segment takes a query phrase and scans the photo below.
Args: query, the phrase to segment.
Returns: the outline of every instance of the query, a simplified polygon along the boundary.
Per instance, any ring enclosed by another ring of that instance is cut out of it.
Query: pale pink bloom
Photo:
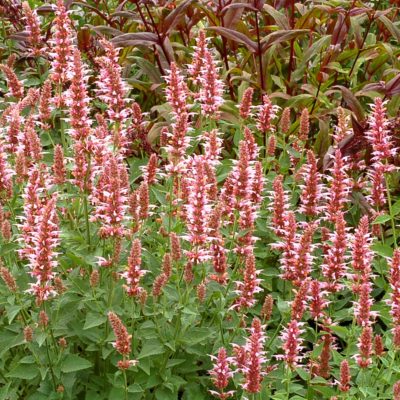
[[[100,222],[101,226],[99,231],[100,237],[120,237],[124,235],[125,231],[123,222],[128,205],[128,188],[124,179],[124,174],[123,170],[125,167],[121,159],[114,155],[110,154],[109,158],[103,167],[96,186],[90,198],[95,207],[94,214],[90,220]]]
[[[209,371],[209,373],[215,386],[219,392],[210,390],[210,393],[217,397],[221,399],[225,399],[233,395],[235,391],[230,391],[226,392],[224,391],[228,385],[230,380],[233,376],[233,372],[230,367],[232,363],[232,358],[228,357],[224,348],[220,348],[217,357],[210,355],[211,358],[214,362],[213,369]]]
[[[218,110],[224,101],[222,96],[223,94],[223,83],[218,74],[218,68],[216,67],[216,63],[210,51],[206,51],[205,54],[204,64],[201,69],[201,73],[200,80],[201,86],[199,94],[199,101],[201,105],[201,109],[204,115],[214,118],[219,116]]]
[[[284,355],[276,355],[276,358],[284,360],[288,367],[292,368],[296,368],[299,364],[300,361],[304,358],[301,354],[302,348],[303,350],[301,335],[304,331],[301,327],[305,324],[292,319],[284,329],[281,335],[281,339],[283,343],[282,347],[284,351]]]
[[[76,140],[84,140],[89,136],[90,132],[91,121],[89,120],[90,111],[89,107],[90,99],[87,92],[87,84],[88,76],[87,71],[82,62],[80,51],[75,48],[73,55],[73,61],[71,65],[71,84],[69,89],[66,93],[66,104],[67,104],[70,117],[69,121],[71,126],[71,136]]]
[[[300,198],[301,200],[301,204],[299,210],[301,212],[308,216],[317,216],[321,212],[323,208],[321,204],[323,190],[323,186],[321,182],[321,175],[318,171],[317,162],[314,152],[310,149],[307,153],[307,163],[302,174],[302,177],[304,181],[304,185],[300,185],[301,191],[302,190]]]
[[[114,48],[113,44],[102,38],[101,43],[105,51],[105,55],[97,58],[96,60],[100,68],[100,72],[96,83],[98,88],[97,92],[98,98],[107,105],[107,114],[110,120],[115,123],[121,123],[129,116],[130,112],[129,108],[126,107],[128,87],[122,79],[122,69],[118,62],[118,50]],[[119,147],[124,147],[124,142],[123,145]]]
[[[165,77],[166,83],[167,81],[166,94],[167,102],[171,105],[174,116],[186,111],[188,106],[186,102],[188,89],[184,78],[174,62],[171,62],[169,74]]]
[[[56,249],[60,242],[58,224],[58,219],[56,211],[56,206],[57,194],[53,194],[39,211],[38,217],[35,221],[35,225],[32,234],[32,250],[28,255],[30,274],[37,280],[31,286],[28,292],[33,293],[36,297],[38,304],[48,299],[48,297],[56,294],[52,281],[55,275],[54,269],[58,265]]]
[[[55,82],[59,84],[65,83],[68,79],[68,75],[73,57],[72,30],[72,22],[68,15],[63,0],[57,0],[56,18],[53,20],[54,31],[52,40],[53,44],[52,48],[53,52],[49,53],[52,59],[51,64],[51,79]]]
[[[250,336],[246,341],[245,350],[247,354],[244,370],[245,380],[244,384],[242,385],[245,390],[250,393],[259,393],[261,389],[261,383],[266,371],[263,371],[264,364],[266,363],[266,353],[264,350],[265,341],[266,339],[264,331],[265,327],[258,318],[254,318],[250,330]]]
[[[139,239],[135,239],[133,242],[130,254],[128,258],[128,265],[126,271],[120,275],[126,280],[126,285],[123,286],[128,295],[134,297],[138,297],[143,289],[140,285],[140,279],[144,276],[147,271],[141,269],[141,243]]]
[[[373,162],[382,162],[392,157],[395,153],[390,135],[389,122],[386,113],[386,105],[387,101],[382,101],[382,98],[376,97],[371,107],[372,112],[368,119],[369,129],[366,133],[366,137],[372,146],[373,150]]]
[[[256,263],[254,253],[250,253],[246,256],[244,274],[243,272],[244,278],[243,282],[238,281],[236,284],[237,288],[236,292],[238,296],[232,308],[236,308],[238,309],[245,308],[249,308],[253,307],[256,303],[255,294],[261,292],[262,290],[260,286],[261,280],[257,277],[261,271],[256,269]]]
[[[208,51],[207,47],[207,43],[208,39],[206,37],[204,29],[198,32],[198,36],[196,40],[196,46],[194,46],[195,51],[194,52],[191,64],[189,64],[188,68],[188,72],[191,76],[194,83],[197,84],[200,82],[200,75],[205,63],[205,55]]]
[[[349,200],[349,194],[352,187],[352,182],[347,173],[348,167],[345,160],[342,156],[340,150],[336,150],[333,157],[334,161],[333,167],[331,171],[331,176],[328,176],[329,186],[327,196],[327,208],[328,217],[331,222],[334,222],[336,215],[339,211],[343,211],[344,207]]]
[[[257,129],[265,134],[274,132],[275,128],[272,124],[272,120],[275,118],[280,107],[273,105],[268,95],[263,95],[263,104],[257,107],[258,111],[257,124]]]

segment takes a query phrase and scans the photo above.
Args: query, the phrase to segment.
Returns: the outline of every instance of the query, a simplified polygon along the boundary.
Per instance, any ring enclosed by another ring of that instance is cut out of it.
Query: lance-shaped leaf
[[[341,92],[344,100],[349,107],[354,113],[359,121],[363,121],[364,119],[364,113],[363,108],[360,103],[356,97],[349,89],[344,86],[341,85],[337,85],[332,87],[332,89],[339,89]]]
[[[117,36],[112,39],[111,42],[118,47],[126,47],[142,45],[153,45],[158,43],[158,38],[156,34],[149,32],[137,32],[135,33],[128,33]]]
[[[285,30],[281,30],[274,32],[270,33],[269,35],[262,39],[261,43],[262,43],[261,51],[264,52],[270,47],[277,44],[297,38],[299,36],[306,34],[310,32],[308,29],[294,29],[296,30],[291,30],[289,31]]]
[[[168,15],[163,22],[162,27],[162,32],[164,35],[168,35],[175,27],[178,24],[180,19],[184,14],[187,8],[192,4],[194,0],[185,0]]]
[[[400,93],[400,73],[397,74],[397,75],[388,82],[387,83],[385,87],[385,92],[386,96],[392,96],[396,94]]]
[[[278,11],[273,7],[267,4],[266,3],[263,7],[264,11],[270,15],[274,20],[276,24],[279,28],[283,30],[287,30],[290,28],[288,20],[285,15]]]
[[[253,41],[245,35],[241,33],[234,30],[222,27],[211,27],[206,29],[211,30],[212,30],[220,34],[225,37],[238,43],[244,44],[249,50],[253,52],[257,52],[257,43]]]

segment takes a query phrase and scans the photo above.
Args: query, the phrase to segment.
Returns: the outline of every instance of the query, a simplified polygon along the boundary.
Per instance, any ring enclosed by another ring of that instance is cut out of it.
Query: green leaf
[[[68,373],[77,371],[89,368],[93,365],[92,364],[91,362],[79,356],[74,354],[69,354],[62,363],[61,367],[61,371],[65,373]]]
[[[144,358],[149,356],[163,354],[164,352],[164,346],[158,341],[152,340],[145,342],[145,343],[140,354],[139,353],[138,359]]]
[[[19,365],[7,374],[6,376],[12,378],[26,379],[29,380],[33,379],[37,376],[39,371],[37,367],[37,366],[29,364],[19,364]]]
[[[393,253],[393,250],[389,245],[380,243],[376,243],[372,245],[372,250],[376,252],[379,255],[385,257],[392,257]]]
[[[86,330],[101,325],[105,322],[107,318],[106,316],[102,316],[98,314],[92,313],[88,313],[90,314],[87,314],[83,330]]]
[[[386,222],[390,220],[391,218],[391,216],[386,214],[381,214],[383,215],[379,215],[372,223],[373,224],[381,224]]]

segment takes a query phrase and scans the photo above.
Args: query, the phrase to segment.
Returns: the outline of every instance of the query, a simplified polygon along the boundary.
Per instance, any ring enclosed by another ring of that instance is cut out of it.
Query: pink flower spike
[[[245,349],[247,354],[247,358],[244,370],[245,378],[245,382],[243,385],[243,389],[250,393],[256,393],[260,392],[262,379],[265,374],[263,371],[263,365],[266,361],[264,348],[265,338],[264,327],[258,318],[254,318],[250,330],[250,335],[246,342]]]

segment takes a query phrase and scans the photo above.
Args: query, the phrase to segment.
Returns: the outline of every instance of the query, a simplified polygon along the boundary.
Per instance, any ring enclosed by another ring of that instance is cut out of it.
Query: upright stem
[[[260,76],[260,80],[261,90],[263,94],[265,91],[265,86],[263,69],[262,54],[262,50],[260,37],[259,26],[258,17],[258,13],[259,12],[255,11],[255,20],[256,30],[258,49],[259,66]]]

